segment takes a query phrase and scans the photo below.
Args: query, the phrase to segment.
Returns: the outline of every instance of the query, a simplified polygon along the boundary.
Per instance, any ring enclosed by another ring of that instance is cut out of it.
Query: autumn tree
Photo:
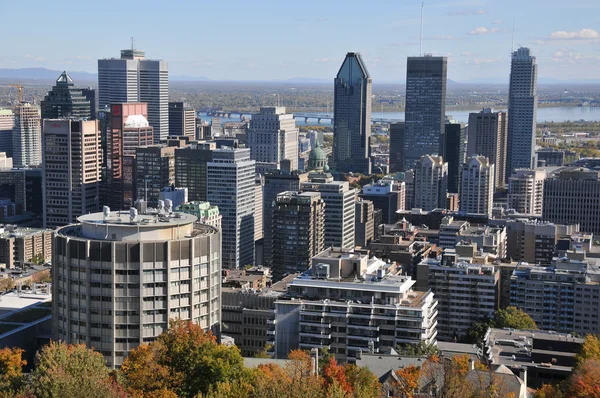
[[[346,375],[346,371],[344,366],[338,364],[334,358],[329,358],[328,363],[324,366],[322,374],[323,383],[326,389],[336,385],[336,389],[342,391],[347,394],[353,393],[353,388],[348,382]]]
[[[544,384],[538,389],[537,389],[534,395],[535,398],[561,398],[564,396],[558,386],[550,384]]]
[[[0,291],[5,291],[13,289],[15,286],[14,280],[12,278],[8,277],[4,278],[0,278]]]
[[[600,397],[600,361],[596,359],[586,359],[578,364],[573,373],[565,383],[564,391],[566,396],[572,398],[581,398]]]
[[[27,363],[22,357],[24,350],[17,348],[2,348],[0,351],[0,397],[5,397],[14,396],[19,389],[23,381],[22,369]]]
[[[361,367],[351,364],[347,364],[345,367],[345,371],[347,382],[352,386],[354,395],[355,397],[366,398],[375,398],[379,397],[381,385],[377,376],[366,367]]]
[[[150,393],[154,394],[171,392],[180,397],[193,397],[200,393],[207,393],[210,387],[220,382],[239,379],[243,378],[245,370],[243,360],[237,347],[230,347],[217,344],[216,339],[210,332],[206,333],[200,326],[188,321],[177,320],[170,322],[170,327],[147,347],[143,345],[132,351],[123,363],[120,374],[121,379],[129,394],[133,395],[146,396]]]
[[[396,374],[398,377],[398,382],[394,384],[394,386],[397,392],[401,397],[412,398],[414,393],[419,386],[421,372],[420,368],[413,365],[396,370]]]
[[[70,398],[91,398],[126,397],[125,393],[110,375],[102,355],[94,350],[88,349],[84,344],[72,345],[61,342],[52,342],[39,350],[35,360],[36,366],[32,373],[26,389],[27,393],[39,398],[53,397]]]
[[[585,338],[582,346],[579,352],[576,357],[576,361],[577,365],[583,364],[587,360],[591,359],[600,361],[600,339],[596,336],[591,334],[587,334]]]

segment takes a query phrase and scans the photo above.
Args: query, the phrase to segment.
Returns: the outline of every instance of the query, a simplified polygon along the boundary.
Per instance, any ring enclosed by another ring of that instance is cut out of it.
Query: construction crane
[[[19,103],[22,103],[23,101],[23,90],[24,86],[19,83],[20,84],[9,84],[9,86],[17,88],[19,93]]]

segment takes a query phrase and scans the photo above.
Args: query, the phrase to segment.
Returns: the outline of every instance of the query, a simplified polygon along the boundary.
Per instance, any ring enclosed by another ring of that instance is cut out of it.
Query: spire
[[[57,78],[56,83],[62,85],[66,84],[67,85],[73,85],[74,83],[66,71],[63,71],[59,77]]]

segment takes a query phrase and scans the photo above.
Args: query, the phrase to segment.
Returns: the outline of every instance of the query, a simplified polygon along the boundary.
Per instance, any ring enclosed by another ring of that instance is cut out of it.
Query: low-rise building
[[[221,216],[219,210],[217,206],[213,206],[208,202],[204,202],[196,201],[194,202],[184,203],[176,208],[176,211],[193,215],[197,217],[197,222],[200,223],[209,225],[219,229],[221,228]]]
[[[6,268],[12,269],[16,266],[22,266],[26,263],[44,263],[50,261],[52,257],[52,231],[47,229],[25,228],[21,228],[11,225],[0,226],[0,263],[4,263]]]

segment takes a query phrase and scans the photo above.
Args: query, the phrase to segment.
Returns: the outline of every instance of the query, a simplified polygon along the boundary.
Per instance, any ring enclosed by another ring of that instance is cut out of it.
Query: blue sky
[[[215,80],[271,80],[297,77],[333,79],[347,51],[360,51],[375,82],[405,82],[406,56],[418,55],[421,1],[411,0],[306,0],[180,1],[130,0],[126,1],[48,0],[15,1],[0,0],[2,50],[0,54],[0,68],[45,67],[52,69],[96,72],[98,58],[118,57],[120,49],[130,47],[130,36],[135,36],[136,47],[145,50],[147,57],[168,60],[171,75],[205,76]],[[508,79],[513,18],[516,25],[515,46],[529,46],[538,59],[540,77],[565,80],[576,79],[600,79],[600,0],[430,0],[425,2],[423,51],[449,57],[449,78],[458,81],[483,78]]]

